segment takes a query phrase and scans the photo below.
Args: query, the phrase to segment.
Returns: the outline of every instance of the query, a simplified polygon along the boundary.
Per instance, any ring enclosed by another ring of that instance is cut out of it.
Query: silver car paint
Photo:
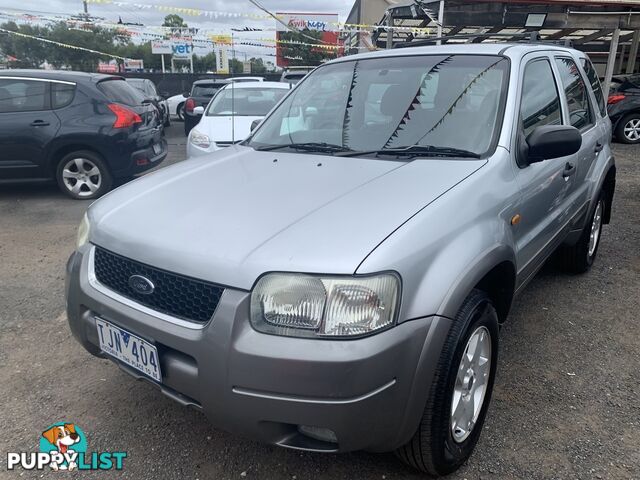
[[[490,44],[396,49],[340,59],[445,53],[504,54],[511,63],[508,95],[495,153],[482,160],[429,159],[406,162],[257,151],[239,145],[153,173],[109,194],[90,208],[91,242],[153,266],[229,285],[211,322],[196,330],[142,311],[134,304],[121,302],[88,284],[91,245],[85,245],[69,260],[67,280],[68,317],[74,336],[91,352],[98,355],[94,316],[100,315],[175,352],[165,360],[168,373],[161,391],[180,402],[201,408],[216,425],[279,445],[310,450],[322,449],[299,438],[290,426],[309,423],[336,430],[341,451],[357,449],[390,450],[404,444],[416,429],[449,325],[465,297],[484,275],[500,263],[512,269],[515,288],[520,292],[557,245],[577,239],[613,161],[609,141],[611,129],[609,120],[599,115],[580,152],[570,158],[550,160],[522,168],[515,164],[514,153],[522,71],[527,61],[540,56],[581,56],[573,50],[546,46]],[[359,340],[318,340],[281,337],[257,333],[248,322],[248,292],[260,274],[273,270],[331,273],[369,273],[393,269],[402,277],[402,298],[397,327]],[[567,182],[562,177],[562,168],[571,159],[579,169]],[[593,140],[604,142],[602,152],[594,152]],[[522,216],[520,224],[510,224],[516,213]]]

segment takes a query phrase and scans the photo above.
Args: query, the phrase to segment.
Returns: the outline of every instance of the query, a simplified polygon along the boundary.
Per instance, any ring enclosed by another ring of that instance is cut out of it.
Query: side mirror
[[[198,106],[194,108],[193,113],[195,115],[203,115],[204,113],[204,107],[200,106]]]
[[[262,119],[256,119],[254,120],[253,120],[250,127],[250,131],[253,132],[262,121]]]
[[[186,98],[190,97],[190,93],[188,90],[187,92],[183,92],[182,95]]]
[[[558,158],[574,154],[580,150],[582,142],[582,138],[579,130],[571,126],[546,125],[538,127],[531,132],[525,141],[520,141],[519,155],[519,159],[518,163],[522,166],[540,162],[549,159]]]

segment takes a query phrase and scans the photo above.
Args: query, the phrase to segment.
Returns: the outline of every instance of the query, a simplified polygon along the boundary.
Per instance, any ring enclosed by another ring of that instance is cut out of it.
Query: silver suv
[[[111,359],[132,376],[150,381],[176,402],[202,410],[216,426],[288,448],[321,452],[360,450],[395,451],[406,463],[435,476],[452,472],[469,457],[479,437],[488,408],[497,367],[499,326],[506,320],[513,299],[553,253],[573,272],[587,272],[595,258],[603,224],[609,223],[616,172],[610,146],[611,129],[600,84],[589,59],[577,50],[537,44],[469,44],[399,49],[342,58],[317,68],[283,99],[246,141],[204,157],[185,161],[132,182],[91,205],[80,227],[77,248],[67,266],[68,319],[75,337],[91,354]]]

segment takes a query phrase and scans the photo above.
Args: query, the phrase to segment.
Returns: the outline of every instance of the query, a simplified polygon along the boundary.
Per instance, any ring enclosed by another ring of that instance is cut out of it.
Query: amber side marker
[[[520,222],[521,218],[520,214],[517,214],[513,216],[511,220],[511,225],[516,225]]]

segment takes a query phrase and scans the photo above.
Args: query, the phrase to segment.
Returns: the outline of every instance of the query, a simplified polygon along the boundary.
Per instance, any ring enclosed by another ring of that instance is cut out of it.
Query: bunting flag
[[[2,28],[0,28],[0,32],[3,32],[8,34],[39,41],[44,43],[53,44],[62,47],[82,51],[88,52],[115,59],[123,60],[132,60],[117,55],[111,54],[90,49],[73,45],[63,43],[51,40],[22,33]]]

